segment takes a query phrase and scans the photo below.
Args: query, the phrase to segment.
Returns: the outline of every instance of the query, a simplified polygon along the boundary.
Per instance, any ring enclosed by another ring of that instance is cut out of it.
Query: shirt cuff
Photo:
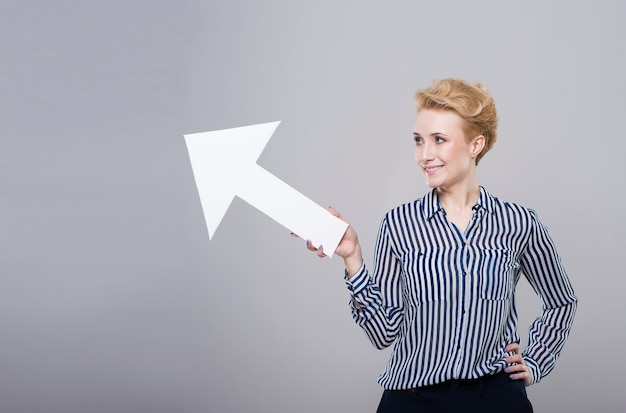
[[[530,385],[532,385],[540,382],[541,378],[541,373],[539,367],[535,361],[530,358],[526,357],[523,357],[524,361],[524,363],[531,377],[531,380]]]
[[[368,284],[369,278],[364,262],[357,272],[350,278],[348,278],[347,270],[344,271],[344,279],[347,287],[353,296],[355,296],[366,290]]]

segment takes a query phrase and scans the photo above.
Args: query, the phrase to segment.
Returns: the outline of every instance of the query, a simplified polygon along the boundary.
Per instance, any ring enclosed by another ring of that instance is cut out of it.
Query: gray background
[[[340,259],[318,260],[285,229],[237,198],[209,242],[182,134],[283,120],[258,163],[320,204],[340,210],[357,229],[370,264],[378,221],[387,210],[427,191],[412,156],[413,92],[435,78],[456,77],[485,82],[497,101],[501,121],[499,142],[479,165],[479,181],[497,196],[535,208],[554,238],[581,301],[574,330],[554,373],[528,390],[537,412],[622,411],[623,286],[624,176],[624,126],[626,6],[620,1],[431,2],[295,1],[2,1],[0,12],[0,413],[224,412],[374,412],[381,392],[375,380],[389,353],[375,350],[350,318]],[[540,313],[540,303],[524,281],[518,290],[523,329]]]

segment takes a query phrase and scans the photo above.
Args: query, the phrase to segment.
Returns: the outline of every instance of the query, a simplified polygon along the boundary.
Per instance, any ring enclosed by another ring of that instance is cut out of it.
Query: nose
[[[418,161],[426,161],[433,160],[434,158],[434,150],[433,146],[430,142],[426,141],[422,145],[418,147],[419,152],[420,152]]]

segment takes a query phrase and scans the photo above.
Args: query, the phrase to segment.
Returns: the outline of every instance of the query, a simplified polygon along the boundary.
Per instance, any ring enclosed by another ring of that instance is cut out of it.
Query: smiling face
[[[484,146],[484,139],[482,135],[468,139],[464,131],[464,119],[452,110],[438,110],[426,109],[419,112],[416,120],[414,132],[415,144],[415,157],[423,172],[428,186],[432,188],[439,188],[447,190],[452,190],[465,187],[476,180],[475,170],[476,166],[476,158]]]

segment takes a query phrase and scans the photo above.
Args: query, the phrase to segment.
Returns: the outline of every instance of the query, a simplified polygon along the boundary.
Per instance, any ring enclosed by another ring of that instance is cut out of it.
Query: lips
[[[423,167],[424,171],[428,174],[431,174],[436,172],[442,168],[444,167],[442,166],[429,166],[427,167]]]

